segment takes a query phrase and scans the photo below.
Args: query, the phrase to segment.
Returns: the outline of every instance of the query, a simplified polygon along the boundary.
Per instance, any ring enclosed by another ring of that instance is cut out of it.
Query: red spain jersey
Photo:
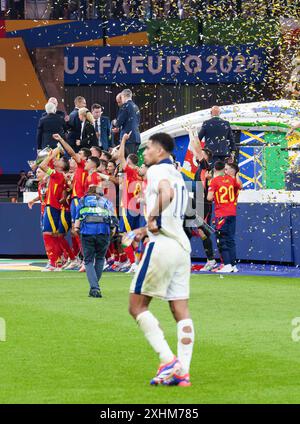
[[[85,182],[85,187],[84,194],[86,194],[90,186],[95,186],[100,185],[100,184],[102,180],[98,172],[96,171],[95,171],[90,174],[87,175]]]
[[[214,191],[215,217],[236,216],[236,211],[238,192],[241,187],[239,183],[233,177],[226,175],[222,176],[218,176],[212,179],[209,186],[208,191]]]
[[[68,212],[70,212],[71,208],[71,200],[70,196],[67,196],[67,197],[61,209],[63,209]]]
[[[82,159],[78,164],[77,162],[77,168],[74,177],[73,181],[73,185],[72,198],[76,197],[80,198],[84,196],[86,178],[88,173],[84,169],[86,162],[87,161]]]
[[[63,197],[63,193],[65,186],[65,181],[64,174],[56,171],[54,170],[50,170],[49,175],[49,183],[47,192],[47,196],[46,205],[48,205],[52,207],[57,209],[61,209],[61,205],[60,201]]]
[[[142,177],[139,177],[138,170],[130,167],[127,164],[124,170],[125,176],[123,184],[122,201],[122,207],[127,210],[133,211],[140,214],[140,206],[138,201],[137,203],[137,199],[139,199],[142,194],[142,186],[143,182]]]
[[[40,181],[38,185],[38,194],[41,205],[41,214],[43,215],[46,204],[47,188],[47,183],[44,181]]]

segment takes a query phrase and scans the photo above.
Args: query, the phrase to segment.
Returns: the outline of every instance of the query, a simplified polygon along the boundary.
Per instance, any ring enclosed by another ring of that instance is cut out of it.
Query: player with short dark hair
[[[173,151],[175,147],[174,139],[168,134],[166,133],[156,133],[149,137],[149,140],[154,144],[158,144],[167,152],[171,154]]]
[[[236,176],[239,172],[239,167],[236,163],[232,162],[227,162],[225,165],[225,172],[227,175],[231,175],[232,177],[236,177]]]
[[[224,273],[237,272],[238,270],[236,266],[236,247],[235,242],[236,220],[237,194],[242,187],[242,184],[238,176],[234,177],[225,174],[225,162],[216,161],[214,168],[214,177],[211,181],[209,186],[207,199],[210,201],[214,200],[215,208],[215,223],[218,248],[225,266],[216,271]],[[227,166],[233,166],[228,164]]]
[[[100,165],[100,161],[98,157],[92,156],[90,156],[85,165],[85,170],[88,174],[85,183],[85,190],[84,188],[85,195],[88,191],[90,186],[97,186],[101,184],[101,178],[98,173],[97,169]]]
[[[137,166],[139,161],[139,159],[137,155],[133,153],[132,153],[127,156],[127,157],[134,166]]]
[[[129,311],[155,352],[159,355],[160,365],[156,375],[151,381],[152,385],[185,386],[191,386],[189,371],[192,356],[194,340],[194,328],[188,305],[190,272],[191,262],[190,258],[191,246],[183,228],[183,221],[188,201],[188,193],[182,175],[174,166],[170,158],[171,149],[174,144],[171,136],[162,134],[158,137],[149,139],[144,152],[145,163],[150,167],[147,171],[147,181],[146,198],[148,226],[134,231],[139,241],[148,234],[149,240],[142,259],[134,276],[130,289]],[[168,301],[172,312],[177,324],[177,356],[174,355],[167,342],[157,319],[148,308],[153,297],[161,298]]]
[[[102,153],[102,149],[100,147],[96,146],[92,146],[90,150],[91,151],[91,155],[99,158],[100,160]]]
[[[109,161],[112,159],[112,155],[108,152],[104,150],[103,149],[100,159],[103,160],[104,160],[108,162]]]

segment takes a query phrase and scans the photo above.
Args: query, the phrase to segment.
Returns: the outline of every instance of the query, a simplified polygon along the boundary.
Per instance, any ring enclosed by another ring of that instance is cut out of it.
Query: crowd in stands
[[[170,18],[177,18],[182,19],[194,17],[206,17],[210,15],[218,16],[222,17],[227,16],[236,16],[241,15],[245,17],[261,15],[261,17],[268,16],[282,16],[286,15],[295,16],[299,15],[299,0],[265,1],[267,0],[111,0],[109,1],[101,0],[1,0],[1,7],[0,18],[13,19],[52,19],[107,19],[112,18],[116,19],[123,18],[153,19]]]

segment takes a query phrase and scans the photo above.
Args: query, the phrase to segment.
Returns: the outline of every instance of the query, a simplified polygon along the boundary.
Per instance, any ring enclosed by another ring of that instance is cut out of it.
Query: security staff
[[[75,230],[81,233],[81,238],[85,265],[87,277],[90,285],[89,297],[101,298],[102,296],[99,284],[103,269],[105,257],[110,243],[110,236],[118,222],[115,216],[112,203],[99,193],[102,188],[95,186],[90,186],[88,193],[81,199],[77,207],[75,225]]]

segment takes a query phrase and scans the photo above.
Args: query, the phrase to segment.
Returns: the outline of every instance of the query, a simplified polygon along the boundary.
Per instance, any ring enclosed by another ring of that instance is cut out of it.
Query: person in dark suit
[[[56,148],[57,143],[52,136],[57,133],[64,137],[67,129],[65,121],[60,116],[56,114],[56,107],[52,102],[45,104],[46,115],[42,116],[39,121],[37,132],[37,149],[40,150],[48,146],[53,149]]]
[[[98,142],[94,125],[94,119],[90,111],[86,108],[80,108],[78,111],[78,115],[81,122],[81,133],[80,137],[81,138],[76,141],[76,145],[78,149],[86,148],[90,148],[94,146],[98,146]]]
[[[111,123],[110,129],[111,131],[112,145],[115,146],[119,145],[120,144],[119,133],[120,135],[120,130],[118,127],[114,126],[114,124],[116,121],[117,120],[113,120]],[[122,106],[122,97],[121,92],[116,95],[116,102],[118,107],[118,111]]]
[[[124,89],[121,93],[122,103],[116,120],[113,121],[113,126],[120,129],[120,141],[125,133],[129,134],[131,132],[130,137],[126,144],[126,149],[128,150],[128,154],[133,153],[137,153],[141,141],[139,128],[140,122],[140,112],[138,107],[132,100],[132,92],[128,89]]]
[[[102,115],[103,111],[102,106],[99,104],[93,104],[91,108],[91,111],[95,121],[94,125],[98,142],[98,146],[102,149],[106,151],[108,151],[111,146],[112,148],[110,121],[108,117]]]
[[[221,112],[219,106],[213,106],[211,110],[211,114],[212,118],[208,120],[203,122],[202,127],[199,133],[199,140],[205,139],[205,147],[209,149],[212,152],[213,156],[212,160],[213,164],[217,161],[222,161],[231,156],[233,160],[236,149],[236,147],[231,127],[229,122],[219,117]]]
[[[48,103],[53,103],[56,107],[57,111],[56,109],[56,115],[60,116],[65,122],[66,115],[65,112],[57,109],[58,107],[58,101],[55,97],[51,97],[48,99]],[[47,115],[46,111],[42,116],[46,116]]]
[[[77,154],[80,149],[76,143],[77,140],[80,140],[81,134],[81,126],[82,128],[81,122],[79,118],[78,111],[81,107],[82,108],[86,107],[86,102],[85,98],[81,96],[77,96],[74,101],[75,106],[74,110],[70,113],[68,121],[68,128],[69,132],[68,137],[68,142],[73,149]]]

